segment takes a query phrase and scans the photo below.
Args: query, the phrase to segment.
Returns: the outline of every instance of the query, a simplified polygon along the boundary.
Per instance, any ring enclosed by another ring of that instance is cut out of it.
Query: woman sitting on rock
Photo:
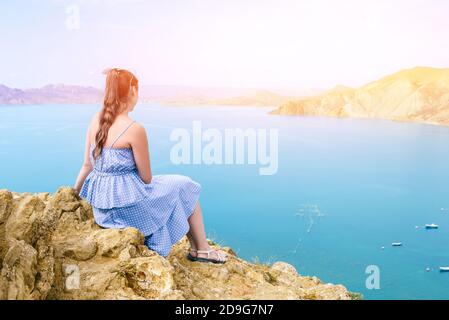
[[[128,114],[134,109],[138,99],[138,80],[132,73],[126,70],[113,68],[107,72],[105,95],[102,110],[94,116],[87,131],[84,161],[74,187],[77,192],[92,205],[95,221],[104,228],[118,228],[133,227],[141,231],[145,237],[145,244],[150,248],[166,258],[172,246],[187,234],[191,247],[187,258],[193,261],[223,263],[228,259],[225,252],[213,249],[209,245],[206,239],[199,198],[201,185],[185,176],[177,175],[152,175],[149,156],[148,140],[144,127],[131,119]]]

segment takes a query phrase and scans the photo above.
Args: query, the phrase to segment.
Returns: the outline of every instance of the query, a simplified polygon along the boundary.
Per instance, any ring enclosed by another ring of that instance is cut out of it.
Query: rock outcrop
[[[282,105],[271,114],[284,115],[315,116],[369,118],[376,118],[400,121],[410,121],[434,124],[449,125],[449,69],[441,69],[421,67],[404,70],[356,89],[339,86],[320,95],[295,101],[290,101]]]
[[[225,265],[219,265],[191,262],[185,258],[188,247],[186,236],[174,246],[167,260],[143,245],[144,237],[137,229],[102,229],[95,224],[91,207],[87,202],[79,198],[72,188],[62,187],[53,196],[47,193],[29,194],[0,190],[0,299],[350,299],[351,295],[343,286],[325,284],[316,278],[299,276],[294,267],[284,262],[277,262],[272,265],[252,264],[237,257],[230,247],[221,248],[228,252],[229,260]]]

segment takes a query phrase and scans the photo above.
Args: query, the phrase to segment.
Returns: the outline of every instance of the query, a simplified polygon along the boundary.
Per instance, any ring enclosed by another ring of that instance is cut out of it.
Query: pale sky
[[[137,73],[141,83],[198,86],[253,87],[264,88],[328,88],[338,84],[358,86],[399,70],[416,66],[449,67],[449,0],[225,0],[182,0],[176,1],[144,0],[0,0],[0,83],[19,88],[38,87],[52,82],[103,87],[104,77],[101,72],[105,67],[115,66],[129,68]],[[77,9],[80,17],[77,25]]]

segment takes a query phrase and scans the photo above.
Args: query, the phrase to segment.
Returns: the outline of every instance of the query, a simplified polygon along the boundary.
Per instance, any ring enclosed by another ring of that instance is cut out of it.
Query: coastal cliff
[[[186,236],[173,247],[169,256],[165,259],[143,245],[144,237],[137,229],[102,229],[95,224],[91,206],[76,194],[72,188],[62,187],[53,195],[46,193],[17,193],[0,189],[0,299],[187,299],[350,299],[354,296],[341,285],[325,284],[315,277],[300,276],[292,265],[282,262],[277,262],[271,265],[253,264],[238,258],[230,247],[221,248],[228,253],[229,259],[224,265],[219,265],[191,262],[185,258],[188,247]],[[211,242],[211,247],[219,246]]]
[[[282,115],[317,116],[368,118],[375,118],[402,121],[412,121],[432,124],[449,125],[449,69],[440,69],[424,67],[403,70],[357,89],[342,86],[338,86],[320,95],[284,103],[271,114]]]

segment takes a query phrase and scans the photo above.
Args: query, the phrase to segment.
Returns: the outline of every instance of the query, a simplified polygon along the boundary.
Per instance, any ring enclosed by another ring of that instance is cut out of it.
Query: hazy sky
[[[20,88],[35,87],[51,83],[60,83],[102,86],[104,79],[100,71],[109,66],[127,67],[135,71],[143,84],[154,84],[280,88],[327,88],[339,84],[357,86],[404,68],[418,66],[449,67],[449,0],[225,0],[178,0],[127,0],[0,0],[0,83]]]

